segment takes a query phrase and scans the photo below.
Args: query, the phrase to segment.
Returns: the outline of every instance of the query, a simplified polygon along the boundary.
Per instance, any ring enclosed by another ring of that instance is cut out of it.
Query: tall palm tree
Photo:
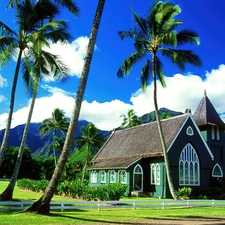
[[[57,130],[61,131],[61,132],[64,136],[66,132],[67,132],[69,124],[69,118],[67,117],[65,117],[65,112],[62,110],[58,108],[55,108],[52,113],[52,117],[45,119],[39,127],[40,134],[47,134],[51,132],[52,130],[53,140],[53,152],[55,165],[55,167],[57,163],[55,149],[55,138]]]
[[[38,39],[41,35],[47,37],[53,41],[59,39],[59,32],[62,32],[66,25],[65,21],[53,21],[40,28],[40,22],[48,19],[51,15],[52,19],[59,11],[56,5],[47,0],[41,0],[36,3],[38,4],[32,4],[29,0],[25,0],[16,6],[16,20],[18,27],[17,31],[11,30],[7,25],[0,21],[0,66],[6,65],[14,55],[17,59],[10,99],[10,103],[7,122],[5,131],[2,143],[0,150],[0,167],[4,159],[5,152],[7,147],[11,124],[14,105],[17,82],[20,70],[21,63],[28,65],[28,57],[36,55],[35,50]],[[48,43],[43,41],[42,45],[47,47]],[[53,32],[50,30],[53,29]]]
[[[42,49],[45,47],[49,47],[49,41],[61,41],[61,43],[65,42],[70,36],[66,31],[66,24],[62,21],[53,21],[50,23],[48,23],[39,29],[36,33],[35,39],[33,41],[33,47],[32,51],[26,51],[24,57],[22,65],[23,65],[23,70],[22,70],[25,83],[26,83],[27,90],[31,89],[32,93],[32,98],[27,120],[23,134],[22,140],[20,146],[17,159],[11,179],[7,187],[0,196],[0,200],[12,200],[13,191],[14,189],[19,172],[20,167],[26,142],[27,136],[32,115],[36,98],[38,88],[39,80],[45,75],[52,75],[57,78],[58,78],[65,74],[68,74],[68,69],[61,61],[57,56],[48,52]],[[58,13],[58,11],[55,12]]]
[[[134,46],[136,51],[123,62],[117,73],[117,77],[123,77],[129,74],[132,66],[141,60],[146,59],[146,62],[141,70],[141,76],[142,90],[144,91],[150,79],[150,74],[153,78],[154,92],[154,105],[159,134],[163,150],[168,182],[171,194],[173,198],[177,198],[172,181],[166,147],[162,128],[159,116],[157,98],[157,78],[163,87],[167,87],[166,86],[162,69],[162,63],[159,58],[159,56],[164,56],[171,60],[176,65],[183,70],[185,69],[185,64],[189,63],[196,66],[201,66],[201,61],[199,57],[190,50],[183,50],[179,48],[182,44],[190,44],[199,45],[199,39],[197,34],[190,30],[184,29],[178,32],[174,29],[179,25],[183,25],[182,21],[176,19],[175,17],[181,13],[180,7],[170,2],[164,2],[156,0],[153,5],[148,16],[145,18],[138,16],[132,9],[132,11],[136,24],[135,28],[128,31],[123,31],[119,32],[120,37],[123,39],[128,37],[134,40]]]
[[[142,123],[140,119],[136,114],[133,109],[129,109],[127,115],[123,114],[120,116],[123,117],[123,121],[120,127],[123,128],[127,128],[135,126],[142,124]]]
[[[74,135],[76,129],[79,116],[86,85],[89,72],[92,58],[97,37],[97,34],[101,20],[102,15],[105,3],[105,0],[99,0],[92,27],[88,45],[85,59],[79,84],[73,110],[72,115],[69,126],[62,152],[59,158],[58,162],[51,179],[44,193],[39,200],[35,202],[32,206],[29,207],[26,211],[30,212],[34,212],[42,214],[49,214],[50,210],[50,202],[54,194],[60,180],[72,146]]]
[[[98,130],[93,123],[88,123],[86,127],[82,126],[81,125],[80,131],[82,134],[81,136],[76,138],[75,143],[76,144],[78,145],[78,151],[85,151],[85,161],[83,169],[82,179],[82,183],[83,183],[87,165],[90,161],[93,155],[94,154],[95,154],[98,149],[100,149],[104,142],[104,137],[103,135],[98,133]]]

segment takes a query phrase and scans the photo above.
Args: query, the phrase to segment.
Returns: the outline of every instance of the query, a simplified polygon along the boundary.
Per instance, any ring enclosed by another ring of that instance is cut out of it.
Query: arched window
[[[127,175],[125,170],[121,170],[119,173],[119,179],[120,183],[126,184],[127,182]]]
[[[159,164],[152,164],[151,167],[151,184],[158,185],[160,184],[160,168]]]
[[[106,174],[104,170],[102,171],[100,171],[100,183],[106,183]]]
[[[142,191],[143,189],[143,172],[142,167],[138,164],[137,164],[134,169],[134,191]]]
[[[179,184],[182,185],[192,185],[199,186],[200,184],[200,176],[199,161],[197,153],[191,144],[187,144],[182,151],[180,155],[179,162]]]
[[[218,165],[220,164],[216,164],[213,169],[212,172],[212,177],[223,177],[223,172],[220,166]]]
[[[97,183],[97,172],[95,171],[91,171],[91,183]]]
[[[109,171],[109,179],[110,183],[115,183],[116,181],[116,174],[114,170],[110,170],[112,171]]]

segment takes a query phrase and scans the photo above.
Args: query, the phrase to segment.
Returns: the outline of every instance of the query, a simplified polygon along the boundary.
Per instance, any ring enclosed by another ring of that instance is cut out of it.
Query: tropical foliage
[[[143,60],[146,60],[141,70],[141,82],[142,90],[145,91],[147,86],[151,79],[153,79],[154,93],[153,92],[154,100],[154,105],[157,123],[165,161],[168,181],[171,194],[174,198],[177,198],[173,185],[170,173],[169,163],[167,155],[167,151],[162,128],[158,111],[157,92],[157,79],[163,87],[166,87],[163,71],[163,64],[159,57],[164,56],[170,60],[182,70],[184,70],[187,63],[197,66],[201,66],[201,59],[191,50],[186,50],[179,48],[184,44],[188,44],[199,45],[200,43],[198,35],[193,31],[186,29],[179,30],[177,33],[176,28],[184,23],[176,18],[181,12],[179,5],[175,5],[171,2],[165,2],[157,0],[154,3],[147,17],[145,18],[136,14],[132,9],[132,12],[134,17],[135,25],[134,29],[130,29],[129,31],[120,31],[119,34],[122,39],[127,38],[131,38],[134,42],[135,52],[130,55],[122,64],[117,73],[117,76],[121,78],[127,76],[130,72],[133,66]]]
[[[67,117],[65,117],[65,112],[62,110],[58,108],[55,108],[52,113],[52,117],[45,119],[39,127],[40,133],[41,134],[47,134],[51,132],[52,132],[53,137],[53,141],[52,148],[55,161],[55,167],[57,162],[55,150],[57,149],[60,150],[60,149],[64,143],[63,139],[65,138],[63,137],[61,137],[61,138],[56,135],[58,130],[59,131],[63,134],[61,135],[65,135],[68,129],[69,123],[69,118]]]
[[[86,167],[91,164],[90,163],[92,156],[100,149],[104,142],[104,136],[101,134],[99,134],[98,130],[93,123],[88,123],[86,127],[81,126],[80,131],[82,134],[81,136],[76,138],[75,143],[76,144],[78,148],[76,151],[80,152],[80,153],[85,160],[84,166],[83,169],[82,184],[84,180],[85,171],[86,173]]]
[[[66,24],[64,20],[52,21],[40,27],[41,23],[50,17],[52,18],[59,12],[57,6],[47,0],[43,1],[39,1],[35,4],[31,1],[27,1],[23,0],[20,4],[16,5],[16,13],[17,31],[14,31],[1,21],[0,24],[0,67],[7,65],[13,57],[17,59],[13,82],[11,93],[8,117],[6,127],[0,151],[0,167],[3,162],[8,140],[11,124],[15,98],[16,87],[21,65],[23,71],[29,71],[24,73],[24,80],[28,88],[37,85],[36,79],[31,79],[30,74],[35,73],[35,68],[31,69],[34,63],[40,63],[39,59],[44,59],[48,61],[48,66],[53,64],[55,56],[47,53],[42,49],[45,47],[49,47],[51,41],[53,42],[69,38],[68,34],[65,32]],[[42,70],[47,73],[46,71],[45,64],[43,64]],[[42,50],[42,58],[40,56],[40,50]]]
[[[54,172],[48,186],[47,187],[44,194],[42,195],[40,199],[27,209],[27,211],[36,212],[43,214],[48,214],[50,211],[50,202],[58,185],[68,158],[72,145],[74,136],[74,132],[75,132],[80,112],[82,102],[85,90],[90,67],[93,54],[98,31],[101,20],[101,18],[105,3],[105,0],[99,0],[92,27],[91,32],[84,63],[80,80],[76,97],[73,110],[71,119],[62,152],[59,159]]]
[[[127,115],[123,114],[120,116],[123,117],[123,121],[120,127],[123,128],[127,128],[135,126],[142,124],[142,123],[141,119],[137,116],[133,109],[132,109],[128,110],[128,111]]]

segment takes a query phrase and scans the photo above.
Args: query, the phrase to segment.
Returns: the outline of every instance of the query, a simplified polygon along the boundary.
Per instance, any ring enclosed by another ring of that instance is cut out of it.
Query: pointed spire
[[[194,118],[198,126],[209,125],[215,125],[225,129],[225,125],[221,118],[219,116],[214,107],[210,101],[206,94],[206,90],[204,90],[204,95],[199,104],[196,110],[193,115]]]

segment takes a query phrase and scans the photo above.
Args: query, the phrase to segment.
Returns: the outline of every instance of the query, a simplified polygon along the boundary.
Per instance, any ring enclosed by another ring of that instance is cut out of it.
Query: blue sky
[[[140,90],[140,71],[142,64],[135,66],[127,78],[120,79],[116,77],[116,73],[123,60],[134,51],[132,40],[120,40],[118,31],[130,29],[134,24],[130,6],[138,14],[146,16],[153,1],[147,0],[116,0],[112,1],[106,0],[106,3],[98,35],[87,86],[81,111],[80,118],[94,123],[100,129],[110,130],[121,125],[122,119],[120,114],[126,114],[131,107],[139,116],[154,110],[153,101],[153,92],[152,83],[149,84],[145,93]],[[225,106],[224,102],[225,92],[225,31],[224,20],[225,4],[224,0],[207,0],[203,2],[199,0],[191,0],[187,1],[177,0],[172,2],[180,5],[182,12],[179,18],[185,23],[180,28],[186,28],[194,30],[199,34],[201,42],[200,47],[184,46],[184,48],[192,49],[202,58],[203,66],[199,68],[188,65],[184,73],[166,60],[162,60],[164,65],[164,73],[166,78],[167,88],[163,89],[159,86],[158,95],[159,107],[165,107],[172,110],[184,112],[185,108],[191,108],[193,113],[203,96],[205,89],[209,98],[222,118],[225,119]],[[75,18],[64,9],[59,17],[68,21],[69,29],[73,37],[66,46],[52,45],[51,50],[60,55],[65,62],[70,66],[71,76],[63,84],[50,79],[41,82],[33,115],[32,122],[40,122],[44,119],[51,116],[53,109],[58,107],[64,110],[67,116],[71,115],[80,75],[93,19],[98,0],[76,0],[81,12],[79,17]],[[12,62],[0,70],[0,129],[4,129],[8,111],[12,80],[15,68],[15,62]],[[31,97],[26,94],[23,80],[19,79],[12,127],[25,123]],[[16,28],[13,10],[7,11],[6,7],[9,0],[2,0],[0,10],[0,20],[12,28]]]

